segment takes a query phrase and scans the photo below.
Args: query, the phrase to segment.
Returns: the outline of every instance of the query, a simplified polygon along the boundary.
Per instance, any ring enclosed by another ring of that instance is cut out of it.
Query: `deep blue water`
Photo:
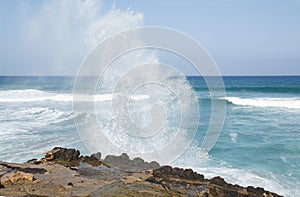
[[[227,105],[225,122],[220,137],[212,150],[207,154],[201,152],[200,147],[209,123],[211,112],[211,98],[204,80],[200,77],[187,77],[198,98],[200,109],[199,129],[193,142],[188,150],[173,165],[192,168],[209,177],[219,175],[225,177],[225,180],[238,184],[260,186],[272,191],[289,196],[297,196],[300,192],[300,76],[258,76],[252,77],[236,76],[234,77],[223,77],[227,96],[223,98],[213,98],[226,100]],[[0,76],[0,160],[4,160],[16,162],[23,162],[34,157],[38,158],[42,157],[43,153],[56,146],[74,147],[80,149],[83,154],[90,154],[82,143],[74,124],[74,115],[72,107],[73,77],[22,77]],[[109,95],[100,95],[100,103],[109,100]]]

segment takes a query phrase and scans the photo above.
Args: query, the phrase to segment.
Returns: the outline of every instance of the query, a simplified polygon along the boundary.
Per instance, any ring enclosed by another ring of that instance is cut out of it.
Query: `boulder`
[[[137,157],[132,160],[129,157],[126,153],[124,153],[119,156],[109,155],[106,156],[103,162],[110,165],[111,166],[122,170],[137,171],[135,172],[145,171],[147,170],[159,168],[160,166],[157,162],[153,161],[149,163],[144,161],[143,159]]]
[[[67,166],[78,166],[80,161],[79,155],[80,157],[80,152],[79,150],[63,148],[59,147],[55,147],[55,148],[45,154],[45,156],[42,160],[43,163],[50,163],[48,164],[55,163],[60,163]]]
[[[97,153],[93,154],[90,156],[80,156],[80,151],[75,149],[70,149],[58,147],[56,147],[46,153],[45,152],[45,157],[40,160],[36,161],[37,160],[29,160],[28,163],[37,164],[43,163],[44,164],[53,164],[58,163],[56,164],[61,164],[68,167],[77,167],[79,166],[81,162],[86,163],[90,165],[95,166],[103,165],[109,168],[111,166],[105,163],[101,160],[101,153]]]

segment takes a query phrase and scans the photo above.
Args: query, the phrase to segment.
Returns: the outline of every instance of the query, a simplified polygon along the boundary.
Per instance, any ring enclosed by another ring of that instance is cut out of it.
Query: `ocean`
[[[196,93],[200,108],[201,120],[194,140],[185,153],[172,164],[179,167],[192,168],[207,177],[220,176],[224,177],[226,181],[245,186],[251,185],[269,190],[285,196],[300,196],[300,76],[227,76],[223,77],[226,90],[226,98],[212,98],[226,100],[227,105],[225,123],[218,141],[209,153],[202,152],[200,148],[203,136],[207,129],[210,118],[211,106],[211,97],[202,77],[190,76],[186,78]],[[73,89],[74,77],[58,77],[0,76],[0,160],[15,162],[24,162],[33,158],[41,158],[45,152],[57,146],[78,148],[82,154],[90,154],[76,130],[74,122],[75,115],[73,111]],[[109,102],[112,96],[108,94],[98,94],[97,102]],[[142,96],[134,99],[136,100],[149,98]]]

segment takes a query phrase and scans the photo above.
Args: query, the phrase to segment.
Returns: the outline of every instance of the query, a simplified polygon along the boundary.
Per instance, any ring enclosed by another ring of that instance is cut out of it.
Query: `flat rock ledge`
[[[191,169],[184,169],[168,166],[161,166],[156,162],[146,162],[140,158],[131,159],[124,153],[119,156],[108,155],[103,159],[101,159],[101,153],[97,153],[90,156],[81,156],[79,150],[57,147],[46,153],[44,158],[38,160],[34,159],[22,164],[4,162],[0,162],[0,195],[3,196],[189,196],[212,197],[278,197],[279,195],[265,190],[259,187],[255,188],[251,186],[243,187],[226,183],[222,177],[215,177],[211,179],[207,179],[202,175],[195,172]]]

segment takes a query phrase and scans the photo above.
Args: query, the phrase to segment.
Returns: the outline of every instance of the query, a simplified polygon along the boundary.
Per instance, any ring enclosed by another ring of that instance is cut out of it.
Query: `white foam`
[[[177,166],[183,168],[191,168],[199,173],[204,175],[206,178],[210,179],[217,176],[220,176],[224,178],[226,182],[233,184],[237,184],[244,187],[251,186],[258,187],[262,187],[266,190],[277,193],[281,195],[288,196],[293,196],[297,193],[300,193],[300,188],[294,188],[295,183],[287,180],[283,177],[279,177],[279,175],[275,175],[270,172],[256,170],[240,169],[232,167],[229,163],[222,161],[217,160],[211,157],[208,153],[202,152],[201,148],[197,147],[194,143],[185,151],[185,153],[179,157],[176,161],[172,163],[172,166]]]
[[[112,100],[113,96],[112,94],[95,94],[97,95],[92,96],[94,95],[78,95],[74,98],[76,98],[76,101],[87,102],[92,101],[90,100],[97,102],[105,101],[109,101]],[[73,95],[69,95],[71,96],[71,100],[69,101],[73,101]]]
[[[238,134],[234,132],[233,132],[229,134],[233,143],[236,143],[237,141]]]
[[[236,105],[245,106],[264,107],[276,107],[294,109],[300,109],[300,98],[248,98],[230,97],[226,97],[225,99],[229,102]]]
[[[292,185],[288,185],[285,183],[286,185],[283,185],[279,178],[274,175],[270,173],[264,173],[260,174],[253,172],[249,170],[239,169],[228,167],[201,167],[197,168],[193,168],[199,173],[205,175],[205,178],[214,178],[212,177],[220,176],[224,178],[226,182],[228,182],[232,184],[238,184],[244,187],[251,186],[258,187],[262,187],[266,190],[277,193],[281,195],[288,196],[293,196],[295,193],[300,192],[300,189],[294,188],[293,189]],[[296,191],[291,191],[294,190]]]
[[[138,101],[139,100],[145,100],[150,98],[150,96],[148,95],[132,95],[130,98],[130,99]]]
[[[71,94],[66,94],[49,92],[32,89],[26,89],[24,90],[14,90],[0,91],[0,102],[5,102],[9,103],[14,102],[36,102],[47,101],[66,102],[72,102],[73,100],[73,95]],[[92,98],[94,102],[108,101],[112,100],[113,96],[113,94],[94,94],[96,95],[92,95]],[[149,98],[149,95],[133,95],[128,99],[136,100],[136,101],[140,100],[144,100]],[[81,101],[88,101],[92,100],[90,95],[81,95],[75,98],[80,100]]]
[[[14,90],[0,91],[0,102],[28,102],[47,101],[51,100],[54,101],[72,101],[72,95],[68,94],[60,94],[48,92],[32,89],[27,89],[23,90]]]
[[[61,111],[56,109],[39,107],[35,108],[27,108],[23,107],[16,109],[7,109],[1,110],[0,119],[6,121],[0,121],[0,136],[11,135],[25,133],[33,129],[45,127],[46,125],[51,124],[59,123],[63,121],[70,120],[74,117],[73,111]]]

